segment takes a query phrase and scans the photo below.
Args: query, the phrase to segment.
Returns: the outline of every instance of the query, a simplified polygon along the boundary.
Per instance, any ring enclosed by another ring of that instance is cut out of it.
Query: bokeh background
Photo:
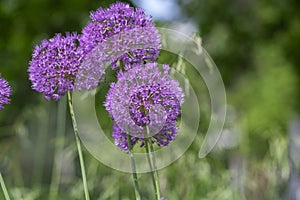
[[[171,200],[216,199],[228,200],[237,199],[285,199],[300,200],[300,120],[299,116],[300,70],[300,0],[208,0],[137,0],[127,2],[134,6],[142,7],[152,16],[159,27],[173,28],[192,36],[196,32],[202,39],[203,46],[211,56],[220,70],[226,89],[228,104],[227,118],[222,137],[212,152],[202,160],[197,157],[201,141],[197,138],[184,155],[173,164],[159,171],[162,193]],[[64,98],[60,102],[46,101],[41,94],[31,90],[27,70],[33,47],[43,39],[52,37],[57,32],[80,32],[88,21],[89,12],[101,6],[106,7],[114,1],[76,0],[0,0],[0,71],[2,76],[8,80],[13,89],[12,102],[0,112],[0,168],[12,199],[36,200],[41,199],[83,199],[84,197],[74,137]],[[95,159],[85,150],[84,155],[86,161],[89,188],[92,198],[102,200],[108,199],[119,200],[134,199],[131,175],[108,168]],[[150,175],[142,174],[140,180],[143,196],[147,199],[154,199]],[[200,122],[199,137],[204,133],[209,121],[209,113],[203,112],[204,120]],[[173,59],[171,64],[177,65],[179,60]],[[56,174],[56,168],[61,168],[61,173]],[[0,200],[5,198],[0,191]]]

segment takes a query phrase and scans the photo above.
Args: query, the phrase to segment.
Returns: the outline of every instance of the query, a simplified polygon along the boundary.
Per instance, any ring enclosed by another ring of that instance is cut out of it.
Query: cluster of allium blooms
[[[119,55],[114,55],[109,61],[112,65],[113,68],[117,68],[117,63],[122,63],[127,68],[136,63],[144,63],[145,61],[154,62],[159,54],[160,42],[160,37],[154,23],[152,21],[151,17],[147,16],[143,10],[139,8],[132,8],[127,4],[119,2],[111,5],[108,9],[99,8],[97,11],[91,13],[90,17],[92,21],[83,29],[82,33],[81,42],[85,49],[86,56],[89,57],[89,53],[93,52],[94,48],[102,48],[103,44],[108,51],[118,51],[119,53]],[[120,43],[116,43],[109,48],[103,42],[106,40],[113,42],[112,38],[116,35],[121,35],[122,42],[131,41],[135,38],[142,45],[138,46],[131,45],[131,47],[125,51],[119,51],[118,47],[126,47],[126,44]],[[131,35],[125,33],[130,31],[136,29],[141,34]],[[143,34],[142,30],[146,31],[147,35]]]
[[[7,104],[11,103],[10,102],[10,96],[12,92],[12,90],[7,81],[1,77],[0,78],[0,110],[1,110],[5,107],[2,105]]]
[[[177,82],[168,77],[169,66],[163,65],[164,73],[160,72],[155,62],[160,50],[160,36],[151,18],[145,14],[143,10],[139,8],[135,9],[124,3],[116,3],[105,9],[101,8],[90,14],[92,20],[83,30],[81,36],[74,34],[67,34],[65,38],[60,34],[56,34],[52,39],[43,40],[41,44],[35,47],[28,71],[33,89],[44,94],[45,98],[57,100],[68,91],[72,92],[75,88],[80,91],[84,89],[90,90],[97,87],[102,78],[107,66],[111,66],[114,71],[119,67],[126,72],[118,72],[118,82],[112,84],[105,103],[106,108],[114,120],[113,135],[115,142],[121,149],[128,150],[126,130],[129,126],[129,132],[133,136],[131,141],[134,146],[138,141],[144,142],[144,138],[149,136],[145,127],[149,128],[151,137],[159,145],[166,145],[176,137],[176,120],[180,113],[180,107],[183,102],[183,93]]]
[[[121,150],[128,150],[128,146],[126,138],[126,131],[128,131],[131,136],[133,146],[140,140],[143,147],[145,137],[148,137],[145,126],[148,126],[150,130],[150,134],[152,142],[156,142],[159,146],[167,146],[169,142],[175,139],[177,128],[176,121],[180,113],[180,107],[183,102],[183,93],[177,81],[171,79],[168,75],[169,66],[163,64],[164,73],[161,73],[158,68],[157,63],[148,63],[143,66],[139,64],[126,72],[120,72],[118,75],[118,83],[111,83],[111,87],[106,97],[105,107],[114,120],[113,136],[116,144]]]
[[[42,41],[40,45],[36,46],[28,70],[33,89],[44,94],[45,98],[49,100],[52,99],[57,100],[68,91],[72,92],[75,88],[80,91],[84,89],[91,90],[98,86],[103,77],[106,67],[110,65],[114,69],[120,66],[127,70],[133,65],[143,63],[147,61],[155,61],[159,53],[160,43],[160,36],[151,18],[146,15],[142,9],[135,9],[124,3],[117,3],[106,9],[99,8],[97,11],[91,13],[91,17],[92,21],[83,29],[82,35],[72,34],[67,34],[66,38],[59,34],[55,35],[52,39]]]
[[[84,89],[90,90],[95,88],[103,78],[107,66],[111,66],[113,70],[120,70],[117,82],[111,84],[110,89],[106,97],[105,107],[112,117],[114,122],[112,135],[115,140],[115,144],[122,150],[129,151],[129,144],[133,146],[140,142],[143,147],[147,137],[152,143],[156,142],[158,146],[167,146],[169,142],[175,139],[177,130],[176,121],[181,112],[180,107],[183,102],[183,93],[178,83],[168,76],[169,66],[163,65],[163,73],[159,71],[156,61],[161,46],[160,41],[160,36],[151,18],[145,14],[141,8],[133,8],[124,3],[116,3],[105,9],[100,8],[96,11],[91,13],[90,17],[92,21],[83,29],[81,35],[67,33],[65,37],[59,34],[48,40],[44,40],[35,47],[28,70],[33,89],[44,94],[46,99],[59,100],[67,91],[71,92],[75,89],[80,91]],[[1,105],[9,103],[10,88],[6,82],[0,78],[0,110],[4,107]],[[70,103],[70,111],[72,107]]]
[[[31,80],[33,89],[39,92],[44,93],[45,98],[48,100],[52,99],[57,100],[62,96],[68,91],[74,91],[74,82],[80,65],[84,56],[84,52],[79,45],[79,35],[75,34],[71,34],[67,33],[65,37],[60,34],[57,34],[52,38],[48,40],[43,40],[40,45],[37,45],[34,50],[28,71],[29,73],[29,79]]]

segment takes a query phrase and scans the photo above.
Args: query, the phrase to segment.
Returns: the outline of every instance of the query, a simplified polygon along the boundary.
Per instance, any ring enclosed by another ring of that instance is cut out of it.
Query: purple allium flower
[[[177,128],[176,121],[180,113],[180,107],[183,102],[183,93],[177,81],[173,80],[167,75],[169,68],[167,65],[163,65],[164,73],[162,73],[158,70],[157,63],[147,63],[144,67],[138,64],[133,68],[125,72],[119,72],[118,77],[118,83],[111,83],[111,87],[106,97],[105,107],[112,117],[117,128],[114,127],[113,136],[117,145],[123,150],[129,149],[124,139],[126,136],[126,130],[130,129],[128,134],[132,135],[132,144],[136,144],[137,141],[141,141],[144,145],[144,138],[149,136],[146,133],[146,126],[150,127],[149,128],[152,142],[156,142],[160,146],[167,146],[169,142],[175,139]]]
[[[74,89],[74,83],[78,70],[83,58],[84,54],[82,49],[79,45],[79,36],[75,33],[71,34],[67,33],[65,38],[61,34],[57,34],[52,38],[48,40],[43,40],[40,45],[37,45],[34,50],[28,71],[29,73],[29,79],[31,80],[33,89],[39,92],[44,93],[45,98],[48,100],[52,99],[59,100],[61,96],[65,95],[68,90],[72,92]]]
[[[154,28],[152,34],[155,34],[159,39],[160,37],[155,27],[155,25],[152,21],[152,18],[146,15],[144,11],[140,8],[135,8],[129,6],[131,5],[124,3],[118,2],[113,4],[108,8],[104,9],[100,8],[96,11],[91,13],[90,17],[92,21],[83,29],[82,34],[82,42],[88,52],[98,46],[104,39],[109,38],[116,34],[136,28]],[[149,58],[154,62],[158,53],[158,49],[160,45],[159,40],[154,42],[156,43],[156,47],[153,57]]]
[[[3,104],[10,104],[10,96],[12,92],[12,90],[7,81],[1,77],[0,78],[0,109],[1,111],[4,107]]]
[[[117,69],[119,66],[123,66],[126,71],[134,64],[142,64],[146,61],[154,62],[159,54],[160,44],[160,36],[151,18],[147,16],[142,9],[138,8],[134,9],[127,4],[119,2],[111,5],[108,9],[99,8],[97,11],[91,13],[91,17],[92,21],[82,30],[81,43],[85,50],[85,60],[81,67],[82,72],[76,85],[76,87],[80,90],[84,88],[89,90],[96,87],[105,71],[106,66],[111,65],[113,69]],[[91,76],[84,76],[87,74],[94,74]]]

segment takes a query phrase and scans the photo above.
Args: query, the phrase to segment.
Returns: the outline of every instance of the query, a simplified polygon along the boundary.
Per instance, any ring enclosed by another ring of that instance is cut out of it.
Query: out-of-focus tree
[[[230,152],[228,160],[229,164],[233,155],[239,157],[243,163],[247,163],[247,172],[242,172],[246,178],[241,178],[241,192],[246,197],[252,199],[269,199],[286,198],[288,175],[288,144],[287,125],[294,115],[299,115],[300,71],[300,58],[297,54],[300,50],[300,15],[298,11],[300,7],[299,1],[291,0],[285,1],[271,0],[273,1],[214,0],[209,1],[199,0],[179,1],[185,11],[185,14],[196,22],[203,40],[203,44],[213,58],[220,70],[226,86],[229,103],[234,107],[237,116],[235,122],[239,140],[239,145]]]

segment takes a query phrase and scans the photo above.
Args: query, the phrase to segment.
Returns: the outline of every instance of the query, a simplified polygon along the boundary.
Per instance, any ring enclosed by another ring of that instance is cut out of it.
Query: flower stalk
[[[1,173],[0,171],[0,182],[5,198],[5,200],[10,200],[10,198],[6,187]]]
[[[136,170],[136,168],[134,156],[132,152],[132,149],[131,136],[129,133],[128,127],[127,129],[127,134],[128,150],[130,155],[132,171],[133,180],[134,184],[134,188],[135,192],[136,200],[141,200],[140,193],[140,191],[138,181]]]

